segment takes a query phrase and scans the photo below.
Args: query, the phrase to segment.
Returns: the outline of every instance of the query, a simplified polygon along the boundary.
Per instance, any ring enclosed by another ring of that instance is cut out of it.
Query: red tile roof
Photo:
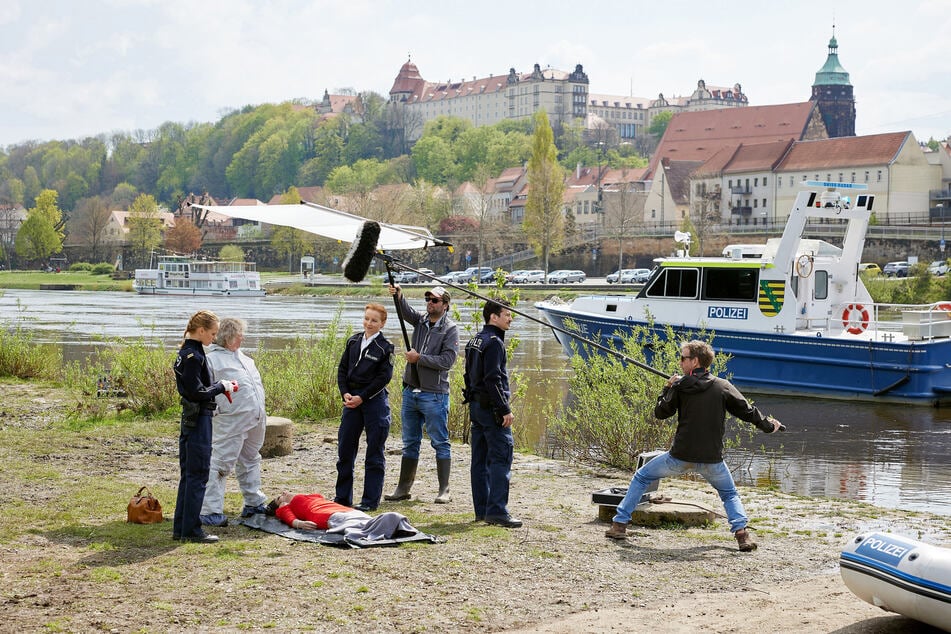
[[[894,160],[911,137],[911,131],[900,132],[799,142],[795,143],[783,161],[776,167],[776,171],[795,171],[871,165],[887,165]]]
[[[649,169],[652,174],[660,159],[696,161],[706,161],[726,147],[750,143],[767,143],[776,141],[801,140],[806,132],[816,106],[815,102],[808,101],[800,103],[723,109],[678,113],[673,116],[657,149],[652,157]]]
[[[771,171],[783,158],[794,143],[792,139],[786,139],[767,143],[753,144],[744,144],[739,147],[724,171],[727,173],[757,171]]]

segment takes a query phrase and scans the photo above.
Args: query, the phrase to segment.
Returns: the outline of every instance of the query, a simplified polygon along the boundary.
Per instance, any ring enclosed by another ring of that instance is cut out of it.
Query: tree
[[[413,146],[411,154],[419,177],[439,185],[445,185],[456,172],[455,157],[450,142],[436,136],[424,136]]]
[[[289,272],[294,272],[293,261],[293,256],[303,254],[306,249],[312,244],[308,233],[301,230],[285,226],[280,226],[273,231],[271,239],[271,245],[275,250],[279,256],[288,258],[289,266]]]
[[[157,202],[153,196],[148,194],[140,194],[132,203],[128,220],[129,230],[129,242],[133,249],[140,252],[144,255],[148,254],[159,246],[162,242],[162,232],[163,224],[159,214]]]
[[[96,262],[100,261],[100,250],[104,236],[104,231],[109,221],[111,214],[110,208],[102,198],[97,196],[84,199],[78,202],[69,222],[71,239],[90,248],[92,261]]]
[[[57,204],[58,195],[55,190],[48,189],[40,192],[36,197],[36,205],[27,211],[27,216],[17,233],[15,241],[15,249],[18,255],[28,260],[44,259],[54,254],[62,251],[62,247],[64,235],[62,214]]]
[[[653,117],[647,131],[652,135],[659,138],[664,134],[673,115],[672,111],[664,110]]]
[[[187,217],[179,216],[172,227],[166,231],[165,240],[165,248],[171,251],[183,254],[191,254],[196,252],[200,249],[202,242],[202,237],[200,229]]]
[[[17,210],[11,206],[0,206],[0,251],[8,269],[12,268],[12,263],[11,259],[15,249],[15,241],[18,230],[21,223],[21,218]]]
[[[606,234],[618,240],[618,270],[623,269],[623,239],[643,220],[643,209],[645,194],[635,190],[633,183],[627,181],[627,170],[622,170],[621,182],[605,194],[605,213],[604,222]]]
[[[125,182],[121,182],[115,186],[111,195],[112,204],[115,208],[127,211],[138,194],[138,192],[134,186]]]
[[[27,260],[35,260],[46,259],[52,254],[60,252],[62,248],[62,243],[55,230],[44,216],[31,209],[18,231],[15,240],[15,250],[18,255]]]
[[[223,261],[234,262],[243,262],[245,259],[245,252],[237,245],[230,244],[223,246],[219,252],[219,259]]]
[[[534,247],[537,254],[541,255],[546,273],[549,269],[549,256],[561,248],[564,243],[564,215],[563,211],[564,177],[562,169],[557,161],[557,152],[553,139],[553,132],[546,113],[542,108],[534,116],[535,129],[533,134],[532,153],[529,163],[527,176],[529,188],[523,226],[529,243]]]

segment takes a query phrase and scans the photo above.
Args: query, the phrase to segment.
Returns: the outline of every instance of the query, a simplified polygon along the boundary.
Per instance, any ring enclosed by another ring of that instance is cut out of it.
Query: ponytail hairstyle
[[[187,339],[188,334],[196,332],[198,328],[212,329],[210,328],[219,323],[219,319],[213,312],[205,310],[200,310],[193,315],[189,320],[184,336]]]

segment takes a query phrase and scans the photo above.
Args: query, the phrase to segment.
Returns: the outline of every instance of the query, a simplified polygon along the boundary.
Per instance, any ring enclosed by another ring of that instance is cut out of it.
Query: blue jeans
[[[632,513],[643,495],[652,483],[662,478],[682,474],[688,471],[695,471],[705,478],[707,482],[716,489],[723,503],[732,533],[746,527],[748,520],[730,471],[725,462],[713,463],[692,463],[678,460],[666,452],[645,463],[634,475],[626,495],[617,508],[613,521],[626,524],[631,520]]]
[[[509,496],[510,475],[514,452],[514,441],[510,427],[503,427],[490,408],[484,408],[476,402],[470,402],[471,436],[471,456],[470,479],[475,516],[479,518],[509,515],[507,507]]]
[[[436,459],[451,459],[451,454],[448,429],[449,394],[420,391],[415,393],[411,387],[403,388],[401,413],[402,423],[402,457],[419,460],[422,433],[424,428],[436,453]]]

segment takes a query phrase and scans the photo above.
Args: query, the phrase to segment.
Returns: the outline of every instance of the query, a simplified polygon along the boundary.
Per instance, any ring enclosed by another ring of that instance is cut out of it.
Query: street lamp
[[[939,248],[942,253],[945,251],[945,237],[944,232],[945,228],[944,223],[944,207],[943,203],[938,203],[937,206],[940,210],[941,222],[941,238],[939,244]]]

